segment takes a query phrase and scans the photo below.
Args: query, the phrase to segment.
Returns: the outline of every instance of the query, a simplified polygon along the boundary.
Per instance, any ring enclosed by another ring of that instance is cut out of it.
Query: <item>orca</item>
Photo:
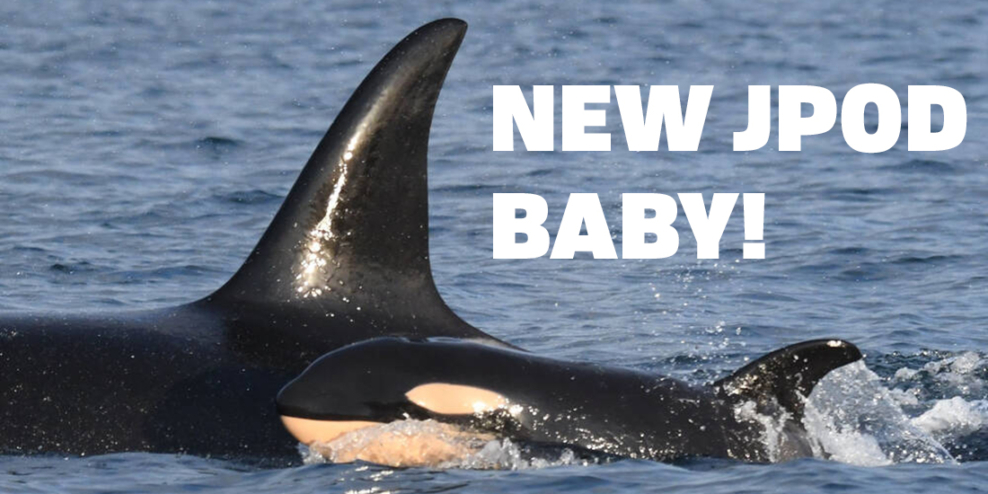
[[[819,380],[832,370],[863,358],[855,345],[838,339],[806,341],[774,351],[709,386],[693,386],[665,376],[622,368],[551,359],[518,350],[465,341],[443,339],[419,340],[392,337],[375,339],[349,345],[321,357],[279,393],[276,405],[287,429],[305,445],[325,445],[355,430],[407,419],[432,420],[482,434],[539,444],[563,445],[613,456],[668,461],[702,457],[726,458],[752,462],[782,461],[814,454],[801,423],[805,400]]]
[[[128,451],[182,453],[204,456],[298,460],[297,443],[282,427],[273,402],[278,390],[323,354],[352,343],[377,337],[449,337],[509,346],[464,322],[447,307],[434,284],[429,264],[427,148],[434,107],[447,72],[467,29],[463,20],[443,19],[423,26],[401,41],[378,63],[349,99],[311,156],[274,219],[244,264],[222,288],[203,299],[172,308],[116,313],[61,314],[5,314],[0,317],[0,454],[55,453],[86,455]]]

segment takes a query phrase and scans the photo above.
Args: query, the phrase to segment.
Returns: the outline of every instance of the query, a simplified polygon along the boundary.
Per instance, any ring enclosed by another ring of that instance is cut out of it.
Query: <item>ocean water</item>
[[[532,459],[517,445],[496,441],[465,463],[429,469],[392,469],[365,464],[331,465],[301,450],[297,468],[268,469],[202,458],[135,453],[88,458],[0,457],[0,492],[400,492],[693,491],[908,492],[985,490],[988,483],[988,76],[988,4],[905,1],[772,2],[500,3],[469,2],[399,3],[284,1],[161,1],[121,3],[72,1],[0,3],[0,310],[150,309],[206,296],[236,270],[267,225],[314,146],[356,85],[390,46],[419,25],[439,17],[458,16],[472,24],[437,107],[430,148],[431,259],[439,290],[458,314],[491,334],[542,354],[652,370],[699,383],[713,379],[770,350],[804,339],[841,336],[861,346],[866,361],[832,373],[811,398],[807,427],[819,444],[819,457],[768,466],[700,459],[672,465],[643,461],[589,461],[564,452]],[[696,260],[694,237],[680,213],[681,251],[665,260],[493,260],[491,238],[491,193],[534,192],[548,199],[552,232],[571,192],[598,192],[620,252],[620,193],[765,192],[766,260],[742,260],[743,224],[739,205],[724,236],[719,260]],[[713,84],[715,88],[698,153],[626,152],[615,104],[607,115],[614,151],[607,153],[494,153],[491,149],[491,87],[495,84]],[[905,129],[894,149],[878,155],[859,154],[846,145],[839,129],[803,140],[803,153],[779,153],[775,134],[765,150],[733,153],[731,133],[746,128],[748,84],[804,84],[828,87],[838,97],[861,82],[893,87],[905,106],[907,85],[948,85],[966,96],[969,126],[964,144],[946,153],[907,153]]]

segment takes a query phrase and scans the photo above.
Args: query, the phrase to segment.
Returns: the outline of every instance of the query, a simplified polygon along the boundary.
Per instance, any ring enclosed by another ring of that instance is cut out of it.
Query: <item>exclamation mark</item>
[[[743,193],[744,213],[744,222],[745,238],[746,242],[743,245],[743,257],[746,259],[765,259],[765,246],[763,241],[764,219],[764,193]]]

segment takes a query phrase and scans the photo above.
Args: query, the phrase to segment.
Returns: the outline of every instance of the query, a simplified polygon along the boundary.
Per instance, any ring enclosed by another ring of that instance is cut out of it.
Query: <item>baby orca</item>
[[[352,431],[405,419],[432,420],[482,434],[535,443],[566,445],[610,455],[665,461],[698,457],[728,458],[756,462],[777,461],[813,455],[801,423],[804,401],[821,378],[834,369],[863,358],[854,344],[834,339],[802,342],[770,353],[709,386],[693,386],[665,376],[622,368],[550,359],[522,351],[467,341],[379,338],[346,346],[321,357],[279,393],[276,405],[286,427],[301,443],[326,444]],[[766,426],[755,414],[769,418],[783,430],[776,444],[766,443]]]

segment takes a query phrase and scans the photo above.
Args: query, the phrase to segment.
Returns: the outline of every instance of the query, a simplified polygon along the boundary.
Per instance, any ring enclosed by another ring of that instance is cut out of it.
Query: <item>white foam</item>
[[[347,462],[361,452],[370,449],[374,450],[374,457],[380,459],[380,464],[401,465],[408,461],[408,448],[414,449],[415,465],[434,468],[500,469],[513,470],[588,463],[578,458],[571,449],[555,450],[549,457],[545,451],[536,456],[508,439],[494,439],[452,430],[451,426],[430,420],[403,420],[360,429],[346,434],[326,444],[317,444],[312,447],[299,447],[305,464],[334,463],[345,457]],[[429,438],[428,449],[447,451],[452,450],[463,452],[451,459],[441,455],[431,455],[436,460],[417,463],[418,459],[431,456],[422,455],[422,440],[406,445],[402,443],[405,438],[419,438]],[[389,457],[388,449],[378,448],[383,442],[395,445],[393,457]]]
[[[913,379],[920,371],[915,369],[911,369],[907,367],[904,367],[897,370],[894,375],[893,379],[899,381],[907,381]]]
[[[968,401],[960,397],[954,397],[949,399],[939,400],[932,408],[921,415],[911,420],[912,424],[942,440],[964,436],[975,432],[988,425],[988,401],[984,400]]]
[[[515,470],[536,469],[567,465],[586,465],[591,462],[579,459],[571,449],[563,449],[553,456],[539,456],[528,453],[509,439],[487,441],[481,449],[465,457],[439,465],[440,468],[498,469]]]
[[[897,382],[911,382],[922,376],[930,376],[940,384],[950,386],[957,392],[963,394],[976,394],[984,392],[985,383],[979,376],[977,371],[983,369],[988,363],[976,352],[969,351],[925,364],[921,369],[902,368],[897,370],[893,378]]]

